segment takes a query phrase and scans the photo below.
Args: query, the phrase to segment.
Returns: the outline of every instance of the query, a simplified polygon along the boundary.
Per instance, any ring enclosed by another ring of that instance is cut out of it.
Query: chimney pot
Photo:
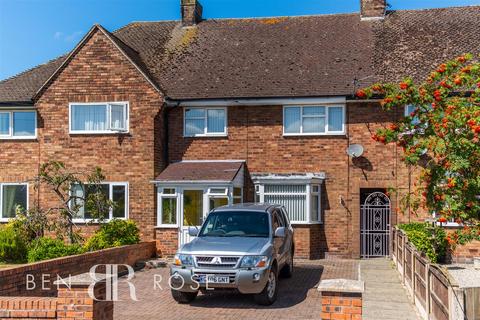
[[[386,7],[386,0],[360,0],[361,4],[361,19],[364,20],[370,20],[383,19],[385,15]]]
[[[181,0],[181,6],[182,22],[183,26],[192,26],[202,21],[202,14],[203,10],[202,6],[198,0]]]

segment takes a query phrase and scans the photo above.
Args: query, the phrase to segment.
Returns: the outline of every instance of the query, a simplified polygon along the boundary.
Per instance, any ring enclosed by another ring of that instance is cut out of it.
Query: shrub
[[[446,233],[443,228],[436,226],[432,226],[426,223],[411,223],[407,224],[402,224],[398,227],[405,232],[409,240],[416,248],[418,250],[423,253],[434,263],[445,260],[448,247],[448,243],[446,239]]]
[[[99,250],[107,248],[125,245],[135,244],[140,242],[139,230],[134,221],[130,220],[123,220],[115,219],[101,226],[101,228],[86,242],[84,247],[86,251],[90,251]]]
[[[82,253],[82,247],[76,244],[71,245],[65,244],[62,240],[45,237],[43,237],[35,240],[30,244],[28,252],[28,262],[33,262],[50,259],[66,256],[78,254]]]
[[[27,246],[23,236],[21,230],[17,229],[13,223],[9,223],[3,226],[0,226],[0,262],[25,262],[27,254]]]

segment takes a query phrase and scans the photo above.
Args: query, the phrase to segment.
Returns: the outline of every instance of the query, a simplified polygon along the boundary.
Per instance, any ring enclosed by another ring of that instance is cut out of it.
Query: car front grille
[[[225,269],[232,269],[236,267],[241,257],[227,256],[196,256],[195,259],[196,259],[197,267],[200,268]]]

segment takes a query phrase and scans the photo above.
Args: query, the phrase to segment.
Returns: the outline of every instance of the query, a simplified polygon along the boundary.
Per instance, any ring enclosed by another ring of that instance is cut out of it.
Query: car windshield
[[[268,214],[264,212],[232,211],[221,211],[210,213],[199,234],[200,237],[269,237],[269,223]]]

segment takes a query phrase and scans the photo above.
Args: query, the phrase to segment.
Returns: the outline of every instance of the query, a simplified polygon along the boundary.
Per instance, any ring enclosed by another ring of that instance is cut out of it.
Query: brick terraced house
[[[408,75],[420,80],[436,65],[466,52],[478,53],[480,46],[480,6],[410,11],[387,11],[384,0],[361,0],[361,13],[310,16],[243,19],[202,19],[202,6],[195,0],[181,0],[182,21],[135,22],[111,33],[96,24],[70,53],[0,82],[0,220],[6,221],[15,214],[15,205],[31,206],[35,200],[44,206],[55,199],[47,191],[34,189],[29,182],[37,173],[40,164],[52,159],[64,161],[70,168],[84,171],[100,165],[106,174],[105,191],[119,206],[111,212],[111,218],[131,218],[139,224],[144,239],[157,239],[164,254],[171,254],[188,239],[187,226],[198,226],[213,207],[249,200],[284,204],[295,226],[296,257],[317,258],[325,256],[364,257],[388,255],[390,227],[410,217],[395,213],[398,199],[385,196],[388,187],[409,190],[412,173],[400,163],[401,151],[394,145],[380,145],[371,140],[372,131],[404,115],[405,110],[383,112],[378,100],[360,101],[353,95],[358,88],[380,81],[397,81]],[[346,150],[353,145],[362,145],[364,154],[348,155]],[[83,224],[88,218],[88,212],[83,212],[76,222]]]

